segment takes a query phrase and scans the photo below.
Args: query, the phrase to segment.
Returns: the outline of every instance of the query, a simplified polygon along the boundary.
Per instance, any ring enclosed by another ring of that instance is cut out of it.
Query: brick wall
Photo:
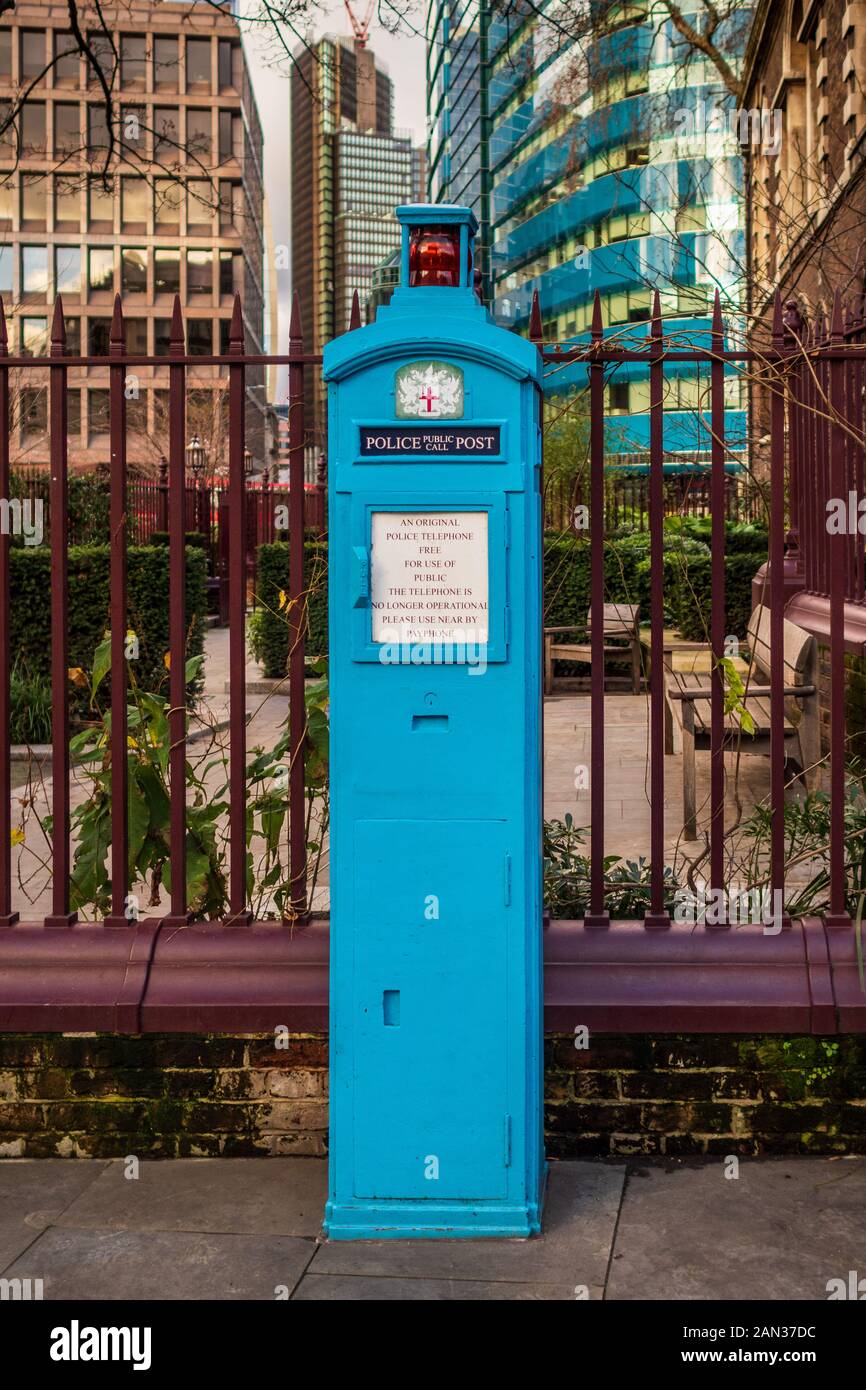
[[[224,1156],[286,1154],[324,1155],[327,1147],[327,1039],[321,1035],[291,1035],[286,1048],[276,1047],[273,1037],[60,1035],[0,1035],[0,1157]],[[548,1153],[554,1157],[643,1154],[866,1153],[866,1037],[594,1036],[584,1051],[570,1035],[548,1037],[546,1060],[546,1124]]]

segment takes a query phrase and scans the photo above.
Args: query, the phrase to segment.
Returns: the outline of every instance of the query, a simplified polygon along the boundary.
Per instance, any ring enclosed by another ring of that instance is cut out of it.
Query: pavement
[[[193,1159],[156,1162],[47,1160],[0,1160],[0,1279],[42,1279],[44,1299],[388,1301],[499,1300],[827,1300],[827,1281],[866,1273],[866,1158],[737,1160],[722,1157],[700,1162],[553,1162],[541,1236],[532,1240],[327,1242],[320,1229],[327,1179],[326,1163],[316,1159]]]

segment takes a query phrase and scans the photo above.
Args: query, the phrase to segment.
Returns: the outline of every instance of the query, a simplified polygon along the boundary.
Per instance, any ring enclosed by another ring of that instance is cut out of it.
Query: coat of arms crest
[[[397,371],[395,379],[396,414],[398,418],[438,418],[457,419],[462,418],[464,411],[463,370],[453,365],[439,361],[420,361],[407,364]]]

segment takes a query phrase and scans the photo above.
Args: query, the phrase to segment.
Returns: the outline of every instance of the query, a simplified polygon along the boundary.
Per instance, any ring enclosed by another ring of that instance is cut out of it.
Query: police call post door
[[[540,650],[541,645],[540,360],[534,344],[495,325],[473,290],[474,214],[458,206],[399,207],[403,241],[401,284],[374,323],[336,339],[324,351],[329,397],[329,495],[331,726],[331,1081],[330,1188],[324,1227],[331,1238],[527,1236],[539,1230],[544,1173],[541,1104],[542,1052]]]

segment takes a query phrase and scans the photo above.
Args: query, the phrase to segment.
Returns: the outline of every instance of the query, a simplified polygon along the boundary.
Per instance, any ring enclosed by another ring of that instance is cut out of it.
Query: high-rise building
[[[123,294],[127,350],[142,355],[167,355],[174,295],[180,294],[190,355],[227,351],[234,292],[241,292],[248,353],[263,350],[262,136],[236,21],[230,14],[203,5],[135,0],[94,8],[79,6],[79,19],[99,63],[99,72],[82,56],[69,32],[69,10],[65,3],[21,1],[0,19],[0,97],[7,114],[0,144],[0,285],[9,321],[10,351],[41,355],[46,349],[55,297],[62,296],[69,355],[107,353],[114,294]],[[108,371],[97,367],[69,369],[69,459],[71,468],[92,469],[108,461]],[[167,447],[168,369],[140,367],[128,388],[128,452],[131,466],[152,466]],[[188,371],[188,433],[200,436],[211,472],[227,466],[227,375],[214,365],[203,365]],[[47,390],[35,371],[22,377],[13,432],[13,458],[18,465],[48,463]],[[267,449],[267,407],[262,369],[247,369],[246,441],[255,459],[264,461]]]
[[[358,290],[362,305],[370,293],[374,270],[399,245],[399,230],[393,208],[411,198],[413,157],[410,137],[394,134],[392,123],[393,94],[390,78],[363,43],[329,35],[297,52],[291,78],[292,136],[292,283],[299,296],[305,344],[309,352],[320,353],[325,344],[348,327],[354,290]],[[307,442],[319,448],[326,430],[323,393],[310,379],[307,389]]]
[[[474,202],[489,247],[493,308],[499,323],[527,332],[533,294],[537,289],[547,341],[578,341],[588,333],[596,289],[600,293],[606,328],[638,348],[648,329],[653,293],[659,289],[666,333],[681,332],[696,344],[708,330],[714,290],[718,288],[733,332],[744,289],[745,253],[741,154],[728,112],[732,103],[713,60],[687,48],[672,22],[668,6],[655,0],[638,0],[601,11],[605,20],[591,27],[592,7],[574,8],[571,27],[562,22],[563,11],[545,0],[492,12],[486,0],[462,10],[459,25],[447,18],[454,7],[443,1],[430,7],[431,101],[440,115],[431,125],[430,182],[432,196],[457,202],[461,186],[480,199],[488,169],[488,201]],[[649,446],[649,371],[640,364],[623,364],[610,379],[606,392],[606,440],[609,453],[642,454]],[[709,453],[709,432],[701,420],[707,383],[688,367],[666,371],[665,449],[686,461]],[[748,10],[736,13],[716,32],[724,57],[735,68],[743,51]],[[744,441],[745,421],[740,380],[732,373],[726,382],[727,438]],[[585,368],[570,368],[547,377],[546,390],[564,395],[585,383]],[[475,53],[476,78],[466,71]]]
[[[475,245],[476,264],[482,271],[485,299],[490,294],[489,264],[490,200],[489,119],[489,36],[491,20],[491,0],[467,0],[466,4],[447,0],[430,0],[427,33],[427,182],[430,201],[470,206],[480,223]]]

